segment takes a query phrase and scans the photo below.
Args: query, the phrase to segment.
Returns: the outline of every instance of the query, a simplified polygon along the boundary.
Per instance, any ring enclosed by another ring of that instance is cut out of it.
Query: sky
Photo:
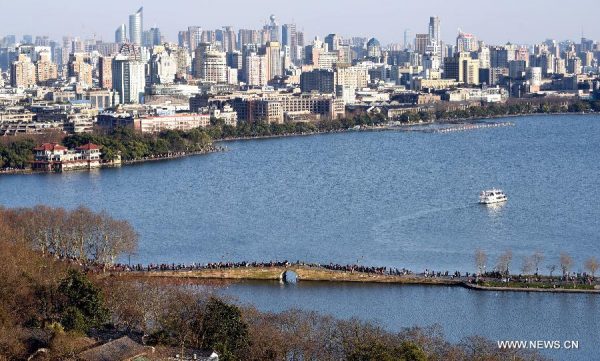
[[[459,28],[490,44],[503,44],[509,41],[518,44],[534,44],[549,38],[560,40],[578,40],[583,32],[586,38],[600,40],[600,27],[597,22],[597,17],[600,12],[600,0],[574,0],[570,2],[551,0],[409,0],[300,0],[296,1],[282,0],[99,0],[0,0],[0,37],[9,34],[16,34],[19,40],[23,34],[47,35],[56,40],[65,35],[102,39],[110,42],[114,41],[114,31],[120,23],[128,24],[128,15],[135,12],[140,6],[144,6],[144,29],[157,25],[167,40],[176,41],[178,31],[185,29],[190,25],[198,25],[205,29],[215,29],[227,25],[233,25],[236,29],[243,28],[258,29],[265,23],[271,14],[275,14],[280,24],[295,22],[299,30],[304,30],[306,42],[316,36],[323,37],[331,32],[347,37],[355,36],[376,37],[383,44],[402,43],[404,30],[409,28],[412,34],[426,33],[429,16],[436,15],[441,18],[442,40],[453,44]]]

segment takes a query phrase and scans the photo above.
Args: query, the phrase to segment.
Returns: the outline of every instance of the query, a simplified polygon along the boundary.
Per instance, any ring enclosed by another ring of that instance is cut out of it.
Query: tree
[[[510,264],[512,260],[513,255],[511,250],[507,250],[502,254],[501,254],[498,260],[497,267],[498,272],[506,276],[510,276]]]
[[[521,273],[524,275],[530,274],[533,269],[535,269],[535,266],[534,266],[532,257],[528,257],[527,256],[523,257],[521,268]]]
[[[239,360],[243,359],[243,355],[247,350],[249,346],[248,337],[248,326],[244,321],[240,310],[237,306],[224,303],[221,299],[211,298],[208,302],[203,316],[201,322],[201,333],[202,347],[216,350],[221,356],[223,360]]]
[[[97,287],[82,273],[76,270],[70,270],[67,276],[61,283],[58,288],[59,293],[63,300],[59,306],[62,314],[61,321],[67,330],[72,330],[82,332],[87,332],[90,328],[100,326],[108,320],[108,310],[104,307],[101,293]]]
[[[484,273],[487,261],[487,255],[483,250],[479,249],[478,248],[475,252],[475,262],[478,273],[480,275]]]
[[[548,271],[549,269],[550,277],[552,277],[554,271],[556,271],[557,266],[555,264],[551,264],[547,266]]]
[[[563,277],[568,277],[568,275],[573,264],[573,260],[572,257],[565,252],[561,252],[560,255],[560,266],[562,271]]]
[[[588,270],[593,278],[595,278],[596,273],[600,267],[600,263],[598,261],[596,257],[590,257],[590,258],[586,260],[585,265],[586,270]]]
[[[535,270],[535,275],[538,275],[539,273],[539,265],[543,262],[544,258],[544,256],[543,252],[539,251],[536,251],[531,257],[531,261],[533,266]]]

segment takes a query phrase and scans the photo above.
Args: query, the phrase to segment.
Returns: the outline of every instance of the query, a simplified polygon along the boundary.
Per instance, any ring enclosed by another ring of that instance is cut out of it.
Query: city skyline
[[[269,14],[275,14],[279,24],[294,23],[305,32],[307,41],[317,36],[321,38],[330,33],[337,33],[343,36],[377,37],[383,44],[402,43],[405,29],[409,29],[412,34],[427,33],[427,20],[432,14],[441,18],[441,40],[453,43],[459,28],[490,44],[502,44],[508,42],[523,44],[536,44],[548,38],[558,40],[578,40],[582,36],[593,39],[600,39],[600,29],[591,26],[594,20],[594,12],[584,9],[597,7],[595,2],[588,0],[578,2],[580,13],[570,21],[557,7],[548,6],[547,2],[536,0],[523,3],[512,0],[504,1],[505,6],[495,6],[493,12],[486,13],[477,9],[455,13],[457,8],[473,6],[474,2],[465,0],[448,3],[436,0],[423,4],[406,4],[385,0],[378,4],[377,11],[365,12],[363,4],[353,0],[344,2],[344,7],[339,3],[320,3],[310,0],[291,5],[269,0],[263,1],[261,7],[249,6],[242,1],[234,0],[229,11],[216,11],[208,16],[203,9],[207,3],[182,0],[174,0],[168,3],[151,1],[127,0],[121,1],[107,0],[104,7],[93,9],[94,14],[88,14],[90,8],[83,3],[73,3],[62,0],[57,0],[50,4],[39,4],[33,14],[24,6],[12,3],[3,5],[5,10],[0,15],[0,22],[4,25],[0,35],[15,34],[19,40],[24,34],[45,35],[58,40],[65,35],[100,39],[110,42],[114,37],[114,29],[124,23],[128,24],[129,15],[144,6],[144,29],[158,26],[168,41],[176,41],[178,31],[194,24],[206,29],[214,29],[229,25],[237,29],[246,28],[260,28],[268,21]],[[28,17],[33,19],[34,27],[31,21],[23,21]],[[70,21],[55,21],[63,17]]]

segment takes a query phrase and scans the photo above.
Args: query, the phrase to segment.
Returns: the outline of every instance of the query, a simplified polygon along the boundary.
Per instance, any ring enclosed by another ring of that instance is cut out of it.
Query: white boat
[[[506,195],[502,190],[498,189],[491,189],[489,190],[485,190],[480,193],[479,199],[479,203],[482,204],[493,204],[497,203],[506,202],[508,199]]]

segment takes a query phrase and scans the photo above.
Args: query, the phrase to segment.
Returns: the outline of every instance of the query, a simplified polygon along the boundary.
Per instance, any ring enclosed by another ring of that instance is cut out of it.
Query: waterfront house
[[[35,153],[31,168],[35,171],[53,171],[60,172],[65,170],[78,169],[92,169],[101,167],[101,157],[100,146],[90,143],[71,150],[57,143],[45,143],[33,149]]]

